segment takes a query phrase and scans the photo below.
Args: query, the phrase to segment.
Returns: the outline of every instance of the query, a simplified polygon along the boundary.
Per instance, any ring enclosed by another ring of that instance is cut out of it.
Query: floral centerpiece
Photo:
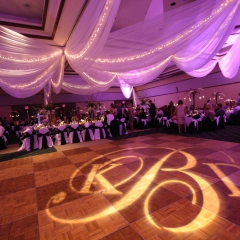
[[[16,119],[20,116],[18,112],[19,111],[14,110],[10,112],[10,117],[11,117],[15,120]]]
[[[215,98],[215,102],[217,106],[217,102],[218,98],[226,96],[222,93],[220,92],[214,92],[210,95]]]
[[[192,97],[194,110],[196,109],[195,104],[195,98],[198,93],[200,96],[200,92],[204,90],[201,88],[194,89],[190,88],[190,90],[185,93],[189,95],[189,97]]]
[[[47,119],[45,120],[48,121],[51,126],[52,122],[52,117],[56,112],[57,109],[59,109],[59,107],[55,107],[54,109],[54,106],[52,104],[48,104],[46,105],[41,108],[37,106],[32,106],[36,112],[36,114],[38,114],[43,116]]]

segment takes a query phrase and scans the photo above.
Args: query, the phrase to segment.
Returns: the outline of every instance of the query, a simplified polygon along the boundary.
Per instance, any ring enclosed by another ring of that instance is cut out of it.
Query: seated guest
[[[64,116],[63,119],[64,124],[69,124],[69,120],[68,120],[67,116]]]
[[[222,107],[222,104],[220,103],[218,103],[215,109],[215,116],[218,117],[218,116],[223,117],[225,113],[225,111]]]
[[[24,123],[24,126],[28,126],[33,124],[32,123],[30,119],[31,118],[27,118]]]
[[[225,128],[225,121],[224,119],[225,111],[222,107],[222,104],[220,103],[218,104],[217,105],[217,106],[215,110],[215,115],[216,117],[220,117],[219,124],[220,128],[223,128],[221,129]]]
[[[162,117],[164,114],[162,109],[160,108],[158,108],[157,111],[157,117]]]
[[[108,125],[110,125],[112,120],[114,120],[114,116],[111,112],[110,114],[110,111],[107,110],[106,112],[106,116],[105,116],[107,124]]]
[[[237,124],[240,124],[240,118],[239,120],[240,116],[240,113],[239,115],[240,111],[240,102],[234,109],[232,113],[230,114],[229,118],[230,122]]]
[[[204,114],[205,114],[202,120],[202,129],[204,130],[211,131],[216,129],[216,123],[214,122],[215,116],[215,112],[207,106],[204,109]]]
[[[239,110],[240,112],[240,102],[234,109],[232,114],[236,114]]]
[[[141,110],[140,112],[140,108],[138,109],[136,109],[135,116],[138,117],[139,117]]]
[[[58,115],[58,116],[63,122],[64,115],[62,110],[61,109]]]
[[[229,103],[227,101],[225,105],[223,108],[225,110],[229,109],[230,107],[229,108]]]
[[[238,95],[237,101],[237,105],[240,105],[240,92]]]
[[[204,117],[205,119],[208,118],[212,121],[215,119],[215,112],[208,106],[207,105],[204,109],[204,115],[205,113]]]
[[[189,111],[194,111],[194,105],[190,105]]]
[[[145,113],[144,108],[142,108],[139,115],[139,118],[143,119],[147,119],[146,112]]]
[[[71,117],[71,122],[79,122],[78,116],[79,115],[75,114]]]

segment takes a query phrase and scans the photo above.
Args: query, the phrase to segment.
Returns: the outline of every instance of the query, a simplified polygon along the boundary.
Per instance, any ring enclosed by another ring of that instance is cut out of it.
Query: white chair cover
[[[46,136],[47,139],[47,143],[48,147],[53,147],[53,142],[51,136]],[[45,134],[49,133],[49,131],[47,127],[44,127],[40,129],[39,132],[41,134]],[[42,149],[42,144],[43,138],[42,136],[38,138],[39,148],[40,149]]]
[[[101,135],[100,131],[102,132],[103,138],[106,138],[106,133],[102,122],[101,121],[97,121],[96,123],[95,121],[95,128],[96,126],[94,133],[94,139],[101,139]]]
[[[166,127],[170,127],[170,123],[168,119],[166,118],[168,117],[163,117],[163,125],[167,124],[166,125]]]
[[[86,129],[84,129],[81,133],[83,141],[84,141],[88,140],[86,138],[86,132],[89,131],[89,135],[91,140],[94,140],[94,137],[93,130],[89,128],[91,125],[92,124],[88,122],[87,121],[84,125]]]
[[[217,126],[219,126],[220,116],[216,117],[215,118]]]
[[[62,137],[61,133],[57,133],[55,136],[55,144],[57,145],[61,145],[61,135]],[[64,137],[67,144],[69,141],[67,134],[67,132],[64,132]],[[60,127],[59,125],[58,130],[63,131],[67,128],[63,125],[61,126]]]
[[[128,134],[127,128],[125,120],[125,118],[121,118],[123,119],[120,119],[119,132],[120,135]]]
[[[5,129],[4,127],[0,126],[0,149],[6,149],[6,145],[7,139],[4,135]]]
[[[31,149],[31,141],[30,137],[27,137],[22,140],[22,144],[21,147],[17,150],[20,151],[25,151],[23,150],[30,151]],[[34,142],[33,147],[34,149],[38,149],[39,147],[37,136],[36,133],[34,136],[33,134]],[[25,134],[23,133],[28,133],[30,135],[32,135],[33,131],[33,130],[29,128],[25,128],[27,129],[22,133]]]
[[[70,132],[69,135],[69,143],[73,143],[73,140],[74,132]],[[82,139],[82,137],[80,131],[77,131],[77,134],[80,142],[84,141]],[[77,123],[75,123],[70,126],[74,129],[77,129],[79,126],[79,124]]]
[[[144,126],[146,126],[148,122],[148,119],[141,119],[141,120],[144,124]]]

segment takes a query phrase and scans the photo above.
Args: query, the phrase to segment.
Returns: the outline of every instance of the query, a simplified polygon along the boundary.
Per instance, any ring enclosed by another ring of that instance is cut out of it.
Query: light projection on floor
[[[140,149],[144,149],[144,147],[136,147],[134,148],[129,148],[108,153],[92,159],[82,164],[71,176],[69,182],[69,188],[74,192],[80,194],[84,193],[89,194],[93,194],[112,195],[117,197],[115,202],[96,214],[84,216],[73,219],[66,219],[62,217],[54,215],[51,211],[50,205],[59,205],[67,197],[66,192],[62,191],[50,198],[46,206],[46,211],[49,217],[54,220],[61,223],[78,224],[83,224],[103,218],[133,205],[140,198],[147,194],[144,203],[143,208],[145,216],[150,223],[159,230],[163,229],[169,231],[177,233],[194,231],[205,227],[213,221],[220,209],[220,200],[216,190],[212,187],[212,183],[207,181],[203,176],[193,171],[194,168],[197,164],[197,159],[186,151],[190,148],[177,150],[172,148],[154,147],[148,147],[153,151],[157,149],[170,152],[157,161],[145,172],[140,174],[140,170],[144,170],[144,160],[140,157],[133,155],[133,152]],[[190,222],[182,226],[172,227],[161,225],[154,220],[152,214],[149,210],[151,199],[156,191],[169,185],[175,185],[180,184],[189,189],[192,195],[191,202],[193,205],[197,204],[197,191],[201,191],[200,198],[200,210]],[[240,169],[240,166],[235,165],[234,161],[231,157],[224,153],[225,157],[232,163],[210,163],[208,162],[200,163],[212,170],[218,178],[223,179],[224,184],[231,192],[230,197],[240,197],[240,191],[228,177],[224,173],[220,168],[223,166],[227,166]],[[138,166],[135,171],[129,171],[127,178],[124,174],[124,178],[116,183],[112,183],[104,174],[116,170],[125,163],[128,158],[135,162],[138,162]],[[178,173],[183,174],[192,180],[188,182],[176,179],[170,179],[161,181],[156,185],[155,177],[160,174],[164,174],[164,172]],[[73,184],[75,177],[86,167],[90,168],[88,174],[86,174],[87,178],[82,184],[80,189],[76,189]],[[164,167],[170,158],[174,158],[174,154],[181,154],[186,164],[177,167]],[[126,192],[122,192],[116,188],[128,182],[132,184],[131,189]],[[104,157],[111,160],[107,160],[103,163],[97,163]],[[96,187],[96,191],[91,190],[92,185]],[[122,155],[119,157],[113,157],[118,154]],[[154,187],[150,188],[152,183],[154,183]]]

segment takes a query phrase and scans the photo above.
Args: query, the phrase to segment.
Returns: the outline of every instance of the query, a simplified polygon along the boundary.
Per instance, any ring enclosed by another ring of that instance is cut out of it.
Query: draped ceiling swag
[[[239,69],[240,61],[240,41],[239,36],[226,55],[222,56],[217,55],[233,31],[240,14],[240,0],[207,0],[195,1],[183,6],[145,20],[136,24],[111,32],[112,26],[122,0],[99,0],[89,2],[80,20],[76,25],[67,42],[65,47],[52,46],[20,34],[0,25],[0,87],[10,95],[19,98],[24,98],[34,95],[44,88],[45,94],[45,99],[48,100],[52,90],[57,94],[63,89],[69,92],[77,94],[89,94],[106,90],[112,86],[120,86],[125,97],[129,98],[133,87],[148,83],[161,74],[170,62],[174,62],[179,69],[194,77],[202,77],[210,73],[218,63],[224,77],[230,78],[234,77]],[[79,76],[64,76],[64,69],[65,59]]]

